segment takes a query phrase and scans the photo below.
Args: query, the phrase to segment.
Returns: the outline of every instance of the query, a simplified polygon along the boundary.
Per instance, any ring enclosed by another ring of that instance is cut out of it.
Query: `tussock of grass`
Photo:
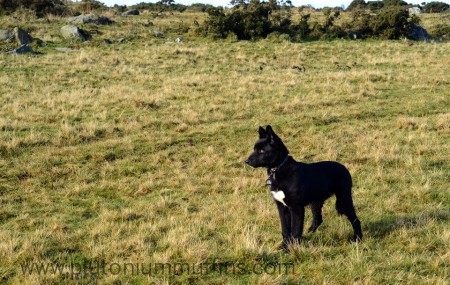
[[[265,41],[231,43],[189,39],[182,44],[171,43],[177,33],[169,33],[166,39],[155,39],[144,26],[137,25],[134,41],[102,47],[91,42],[76,52],[60,53],[44,47],[41,55],[25,56],[0,55],[1,75],[0,138],[0,254],[2,262],[0,280],[11,284],[90,283],[87,279],[68,280],[59,275],[23,275],[19,264],[27,260],[52,262],[101,258],[109,262],[178,262],[198,263],[210,259],[240,261],[249,266],[257,262],[295,262],[295,274],[211,275],[150,276],[108,275],[100,277],[100,282],[110,284],[132,283],[269,284],[295,284],[300,280],[306,284],[372,284],[395,283],[446,284],[448,279],[449,235],[449,101],[448,86],[450,78],[448,43],[408,45],[401,41],[339,41],[296,44]],[[276,209],[264,184],[265,172],[246,168],[242,162],[249,153],[257,136],[257,127],[269,123],[278,131],[296,159],[303,161],[337,160],[348,166],[354,177],[354,198],[366,238],[361,244],[348,243],[351,229],[347,221],[337,216],[332,201],[324,206],[324,223],[315,234],[306,234],[303,243],[288,256],[274,250],[281,239]],[[127,34],[135,21],[148,21],[150,14],[103,28],[105,37]],[[161,28],[171,23],[169,17],[161,20]],[[305,67],[305,73],[292,68],[299,65]]]

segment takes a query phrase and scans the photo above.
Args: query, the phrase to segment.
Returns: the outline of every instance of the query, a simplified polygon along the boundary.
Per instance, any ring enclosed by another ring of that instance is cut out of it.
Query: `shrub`
[[[367,13],[367,11],[362,9],[354,9],[351,13],[351,21],[344,24],[343,28],[349,36],[352,35],[357,35],[357,38],[367,38],[373,36],[372,28],[371,27],[371,23],[374,17],[371,13]]]
[[[186,8],[186,11],[193,12],[206,12],[208,8],[213,8],[213,6],[208,4],[198,3],[194,3]]]
[[[385,8],[387,6],[403,6],[408,5],[408,3],[404,1],[400,0],[383,0]]]
[[[291,39],[290,35],[286,34],[282,34],[278,32],[273,32],[268,35],[267,38],[269,41],[277,43],[286,42],[286,41],[289,42],[291,41]]]
[[[48,14],[63,15],[67,14],[69,10],[67,6],[60,0],[0,0],[0,13],[4,14],[7,13],[11,13],[19,9],[27,9],[32,11],[39,17],[43,17]]]
[[[238,1],[238,3],[231,11],[227,13],[221,8],[210,8],[207,10],[208,14],[208,18],[203,29],[204,34],[209,34],[216,38],[226,38],[229,33],[234,33],[239,40],[245,40],[265,38],[271,33],[278,32],[271,37],[284,34],[284,39],[307,39],[330,38],[342,37],[343,33],[341,28],[334,25],[334,21],[339,17],[340,13],[339,9],[323,9],[327,21],[321,24],[316,23],[312,29],[309,24],[310,14],[302,15],[298,23],[294,23],[291,19],[291,8],[284,5],[287,2],[279,2],[273,1],[257,3],[256,1],[248,4],[244,1]]]
[[[226,14],[222,8],[209,8],[207,11],[208,15],[208,19],[205,24],[205,29],[207,33],[211,34],[215,37],[224,38],[231,32],[235,34],[239,40],[247,40],[267,37],[266,36],[275,29],[273,29],[269,20],[269,13],[271,10],[267,4],[262,4],[258,5],[253,5],[250,7],[245,6],[245,9],[236,9],[230,13]]]
[[[112,8],[112,9],[114,13],[115,14],[119,15],[126,11],[127,11],[127,6],[125,5],[121,5],[115,4]]]
[[[431,36],[446,38],[450,38],[450,25],[448,24],[438,24],[430,30],[430,33],[433,35]]]
[[[397,7],[393,7],[391,8],[385,8],[380,11],[373,20],[370,24],[372,30],[373,36],[386,39],[398,39],[402,37],[406,37],[408,34],[411,26],[418,23],[418,17],[413,18],[414,22],[409,20],[409,12],[403,8]]]
[[[300,37],[303,38],[307,38],[310,33],[311,33],[311,29],[309,26],[309,20],[311,15],[309,14],[304,14],[306,15],[301,15],[301,17],[298,25],[295,30],[297,30]]]
[[[242,2],[226,13],[223,8],[211,8],[207,9],[209,17],[204,26],[199,31],[217,38],[226,38],[228,34],[232,33],[240,40],[245,40],[263,38],[272,33],[271,40],[276,40],[282,34],[288,35],[292,40],[309,40],[343,38],[350,34],[355,34],[360,38],[366,38],[371,37],[385,39],[397,39],[408,36],[414,27],[420,22],[418,16],[409,17],[409,12],[402,6],[386,6],[375,14],[363,9],[353,8],[352,13],[352,20],[342,25],[336,25],[336,21],[341,15],[340,9],[322,8],[326,20],[322,22],[310,23],[310,14],[300,14],[300,20],[297,24],[291,20],[291,14],[287,7],[273,5],[273,1],[268,3],[263,2],[259,3],[255,1],[250,4]]]
[[[209,34],[216,38],[226,38],[230,31],[228,25],[227,26],[228,19],[224,12],[224,8],[220,7],[207,8],[208,18],[206,21],[203,29],[198,30],[205,35]]]
[[[83,13],[87,14],[96,11],[106,10],[107,8],[104,4],[98,1],[94,0],[83,0],[76,6],[76,10],[82,13]]]
[[[158,1],[160,2],[152,3],[147,3],[143,2],[133,5],[130,6],[131,9],[147,10],[155,12],[171,12],[175,11],[182,12],[186,10],[187,8],[188,7],[182,4],[176,4],[172,1]]]
[[[338,10],[326,9],[328,10],[323,10],[323,12],[326,18],[324,23],[316,25],[316,29],[318,29],[317,34],[321,38],[328,39],[339,38],[343,36],[345,34],[343,30],[340,26],[336,26],[334,23],[336,19],[338,19],[340,15],[340,11]]]
[[[444,12],[449,9],[450,5],[446,3],[440,2],[431,2],[424,5],[423,10],[426,13],[439,13]]]
[[[365,7],[366,7],[367,3],[363,0],[353,0],[349,5],[347,8],[348,11],[351,11],[355,9],[361,9]]]
[[[384,2],[382,1],[370,1],[369,3],[368,1],[367,8],[370,9],[372,11],[376,11],[382,9],[384,6]]]

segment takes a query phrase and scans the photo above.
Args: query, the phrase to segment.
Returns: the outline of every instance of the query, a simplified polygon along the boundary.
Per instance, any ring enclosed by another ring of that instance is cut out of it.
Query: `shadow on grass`
[[[379,238],[386,237],[391,233],[397,230],[402,229],[409,229],[421,227],[425,225],[431,221],[434,221],[438,223],[442,223],[450,220],[450,212],[441,209],[433,212],[426,212],[416,213],[404,215],[393,215],[385,217],[378,221],[369,222],[365,224],[364,228],[368,235],[372,237]]]

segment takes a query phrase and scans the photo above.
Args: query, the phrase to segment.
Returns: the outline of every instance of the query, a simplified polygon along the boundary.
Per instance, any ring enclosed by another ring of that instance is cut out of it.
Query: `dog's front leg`
[[[298,206],[298,207],[290,209],[291,217],[291,232],[292,242],[295,243],[300,243],[302,238],[303,230],[304,218],[305,210],[303,206]]]
[[[276,203],[278,211],[281,224],[283,241],[281,247],[279,248],[284,250],[287,249],[287,245],[291,236],[291,214],[289,210],[286,206],[281,203],[276,201]]]

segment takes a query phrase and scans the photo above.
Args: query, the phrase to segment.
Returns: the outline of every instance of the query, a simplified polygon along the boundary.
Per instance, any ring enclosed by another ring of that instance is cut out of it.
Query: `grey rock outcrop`
[[[13,50],[8,53],[12,54],[16,54],[15,55],[31,53],[34,54],[35,52],[30,46],[26,45],[25,45],[20,46],[20,47]]]
[[[129,10],[124,12],[120,15],[123,16],[136,15],[140,15],[140,14],[139,10]]]
[[[411,15],[415,15],[422,14],[422,12],[421,8],[417,7],[412,7],[408,9],[409,14]]]
[[[420,41],[426,41],[430,39],[430,37],[426,29],[419,25],[416,25],[410,29],[410,34],[409,32],[408,38],[413,40]]]
[[[61,28],[61,32],[62,36],[66,39],[75,39],[77,38],[82,40],[83,42],[87,40],[86,33],[77,27],[73,25],[66,25]]]
[[[11,31],[7,30],[0,30],[0,41],[6,41],[14,39],[14,35]]]
[[[67,23],[77,25],[83,24],[87,24],[92,23],[90,24],[104,25],[108,25],[113,23],[114,22],[110,19],[106,17],[96,15],[92,14],[84,14],[77,16],[68,18]]]
[[[18,27],[15,27],[13,33],[14,31],[14,35],[19,45],[25,45],[33,42],[33,37],[28,34],[27,32],[22,29]]]

